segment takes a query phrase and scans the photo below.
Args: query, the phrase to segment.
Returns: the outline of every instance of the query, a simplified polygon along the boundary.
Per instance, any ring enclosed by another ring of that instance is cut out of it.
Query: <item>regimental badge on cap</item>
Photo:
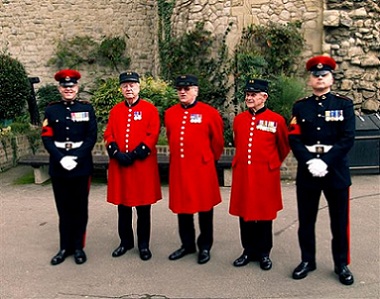
[[[309,59],[306,63],[306,69],[311,72],[325,70],[332,72],[331,71],[335,70],[336,66],[336,63],[334,59],[328,56],[320,55],[322,56],[316,56]]]
[[[126,71],[128,72],[124,72],[119,75],[119,84],[121,84],[125,82],[134,82],[139,83],[140,81],[138,73],[130,71]]]
[[[70,69],[63,69],[65,70],[58,71],[55,75],[54,77],[56,81],[58,81],[60,85],[64,87],[68,87],[76,85],[81,77],[81,75],[78,71]]]
[[[260,79],[248,79],[246,82],[245,91],[248,92],[268,92],[268,81]]]
[[[189,86],[198,86],[198,79],[196,76],[192,75],[188,74],[190,75],[181,75],[176,78],[175,85],[176,87]]]

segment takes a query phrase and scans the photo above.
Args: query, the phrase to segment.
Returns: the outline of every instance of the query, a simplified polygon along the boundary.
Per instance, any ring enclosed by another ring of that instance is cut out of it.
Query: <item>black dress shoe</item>
[[[87,258],[85,252],[81,249],[77,249],[76,251],[75,249],[74,255],[74,259],[76,264],[82,264],[86,262],[87,260]]]
[[[316,264],[313,262],[301,262],[294,270],[292,275],[293,279],[302,279],[306,277],[308,273],[308,272],[313,271],[316,269]]]
[[[143,261],[149,260],[152,256],[152,254],[150,250],[148,249],[150,248],[143,248],[139,250],[139,252],[141,260],[145,260]]]
[[[115,249],[112,253],[112,257],[118,257],[123,255],[129,250],[133,248],[133,245],[132,247],[130,246],[125,246],[121,245]]]
[[[335,273],[338,274],[340,282],[345,285],[351,285],[354,283],[354,279],[353,275],[346,265],[337,267],[335,267]]]
[[[272,262],[270,258],[268,257],[270,256],[265,256],[260,259],[260,268],[263,270],[270,270],[272,267]]]
[[[64,249],[62,250],[60,250],[51,260],[51,265],[57,265],[63,262],[68,255],[67,251]]]
[[[243,253],[242,255],[233,262],[233,264],[235,267],[239,267],[247,265],[251,260],[251,259],[248,255]]]
[[[196,251],[195,249],[191,250],[187,249],[183,247],[181,247],[181,248],[175,251],[171,254],[169,256],[169,260],[176,260],[181,258],[185,256],[186,255],[193,253]]]
[[[198,264],[203,264],[207,263],[210,259],[210,251],[205,249],[201,251],[200,250],[198,257]]]

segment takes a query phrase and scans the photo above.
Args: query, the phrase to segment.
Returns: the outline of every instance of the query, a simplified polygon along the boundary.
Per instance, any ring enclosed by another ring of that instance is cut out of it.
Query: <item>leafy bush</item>
[[[267,107],[276,112],[282,115],[288,122],[291,116],[293,103],[297,100],[303,97],[307,94],[306,89],[306,83],[301,79],[294,77],[289,77],[284,75],[280,75],[273,79],[270,83],[269,97],[267,101]]]
[[[86,66],[95,65],[104,66],[112,69],[118,71],[119,68],[126,69],[130,66],[130,57],[125,55],[126,45],[124,38],[118,37],[106,37],[99,43],[95,42],[90,36],[76,36],[69,40],[63,40],[59,41],[57,47],[55,55],[53,58],[49,60],[49,64],[57,66],[59,69],[64,68],[76,68],[80,65],[86,64]]]
[[[240,65],[239,61],[245,57],[262,57],[265,61],[265,68],[261,68],[261,73],[268,76],[274,74],[282,74],[289,75],[293,73],[297,66],[297,62],[303,49],[305,42],[302,35],[299,30],[301,24],[298,22],[290,22],[285,25],[277,23],[270,23],[267,25],[251,25],[243,30],[240,42],[235,49],[237,54],[236,59],[238,60],[237,65]],[[246,71],[246,69],[238,69],[237,72]],[[251,69],[248,65],[248,71]]]
[[[29,97],[31,96],[31,86],[24,67],[19,61],[6,54],[0,54],[0,124],[5,124],[6,120],[11,120],[25,113],[25,106]]]
[[[49,103],[56,101],[59,101],[61,98],[61,96],[56,85],[52,84],[48,84],[39,88],[36,94],[37,99],[38,103],[38,107],[41,114],[43,115],[44,112]]]
[[[248,78],[259,78],[268,80],[270,82],[269,89],[269,98],[266,104],[269,108],[282,115],[288,120],[290,117],[292,106],[295,100],[305,95],[305,88],[306,84],[301,79],[297,79],[294,75],[297,69],[298,64],[298,60],[303,49],[304,43],[303,37],[299,31],[299,23],[289,23],[285,25],[274,23],[270,23],[267,25],[252,25],[244,29],[242,35],[240,42],[236,47],[234,60],[235,84],[236,88],[235,93],[235,104],[238,112],[245,109],[244,98],[245,95],[244,88],[245,83]]]

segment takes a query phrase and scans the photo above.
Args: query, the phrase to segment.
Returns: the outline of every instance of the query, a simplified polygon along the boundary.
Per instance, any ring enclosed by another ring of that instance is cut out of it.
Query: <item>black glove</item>
[[[119,151],[114,154],[114,158],[117,160],[120,165],[124,166],[128,166],[132,165],[135,159],[131,154],[132,153],[123,153]]]
[[[148,157],[151,152],[150,148],[146,145],[144,143],[140,143],[132,152],[136,157],[138,159],[142,160]]]
[[[110,158],[114,157],[117,152],[119,152],[119,149],[116,143],[117,142],[110,142],[112,143],[108,144],[107,149],[108,154]]]

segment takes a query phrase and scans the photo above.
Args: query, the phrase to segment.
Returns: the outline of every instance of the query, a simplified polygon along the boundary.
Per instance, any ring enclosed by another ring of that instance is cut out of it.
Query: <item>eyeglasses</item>
[[[183,87],[176,87],[176,90],[179,91],[184,90],[185,91],[189,91],[191,87],[187,86]]]

